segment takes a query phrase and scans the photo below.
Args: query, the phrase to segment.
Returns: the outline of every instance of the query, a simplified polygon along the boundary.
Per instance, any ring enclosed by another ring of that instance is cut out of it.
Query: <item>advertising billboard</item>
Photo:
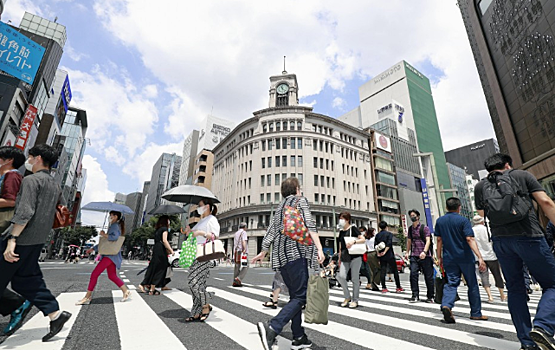
[[[435,232],[434,231],[432,221],[432,216],[430,207],[430,203],[428,190],[425,178],[421,178],[420,181],[421,181],[422,195],[424,207],[424,209],[427,225],[430,230],[431,233]]]
[[[66,76],[66,78],[62,87],[61,96],[64,108],[65,113],[67,113],[70,101],[71,101],[72,95],[69,80],[69,76]]]
[[[374,141],[377,148],[389,153],[391,153],[392,152],[390,139],[387,137],[377,132],[374,132]]]
[[[32,105],[29,105],[25,113],[20,129],[19,135],[18,135],[15,143],[15,147],[20,148],[18,149],[24,150],[31,133],[32,128],[37,114],[37,108]]]
[[[33,84],[37,72],[44,54],[45,50],[42,46],[27,37],[5,23],[0,22],[0,70],[1,70],[29,84]]]
[[[232,131],[235,126],[235,122],[230,121],[225,119],[218,118],[211,115],[208,115],[206,119],[203,128],[200,130],[198,152],[203,149],[211,150]]]

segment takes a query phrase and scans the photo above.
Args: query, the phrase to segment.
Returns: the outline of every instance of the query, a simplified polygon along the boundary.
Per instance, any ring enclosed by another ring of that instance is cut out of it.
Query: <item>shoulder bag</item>
[[[101,255],[117,255],[121,250],[123,244],[125,240],[125,236],[121,235],[119,236],[117,240],[113,241],[109,241],[108,238],[102,237],[99,238],[98,253]]]
[[[300,197],[290,206],[284,206],[283,213],[283,229],[282,233],[286,236],[299,243],[307,246],[313,245],[313,241],[307,228],[300,210],[296,208],[301,198]]]
[[[354,243],[348,251],[350,255],[362,255],[366,253],[366,244],[364,243]],[[351,237],[352,231],[352,227],[353,226],[349,227],[349,235],[351,236],[345,237],[344,236],[345,242],[346,244],[350,242],[353,242],[358,239],[358,235],[357,237]]]
[[[197,261],[202,262],[213,260],[217,260],[225,257],[225,251],[222,240],[215,239],[208,241],[203,244],[197,245],[197,252],[196,257]]]

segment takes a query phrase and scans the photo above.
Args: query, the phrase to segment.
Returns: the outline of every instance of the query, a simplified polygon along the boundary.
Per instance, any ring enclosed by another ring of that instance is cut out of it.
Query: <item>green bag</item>
[[[321,277],[319,273],[318,275],[311,275],[309,278],[307,290],[307,302],[305,311],[304,320],[307,323],[327,325],[328,321],[329,293],[329,286],[328,281],[325,277]]]
[[[197,245],[196,238],[191,232],[186,240],[182,244],[180,256],[179,261],[179,266],[183,268],[187,268],[191,266],[196,258],[197,250]]]

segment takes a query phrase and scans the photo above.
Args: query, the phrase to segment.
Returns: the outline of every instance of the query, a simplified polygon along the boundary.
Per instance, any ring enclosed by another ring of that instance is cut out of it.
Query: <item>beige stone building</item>
[[[280,183],[292,175],[300,180],[304,196],[308,198],[325,250],[334,248],[334,229],[338,214],[343,211],[350,211],[355,225],[376,225],[373,177],[370,161],[369,134],[331,117],[313,112],[313,108],[298,105],[298,86],[296,76],[283,71],[283,75],[270,77],[269,108],[254,112],[254,116],[241,123],[213,149],[214,163],[212,182],[212,191],[221,201],[218,210],[221,232],[220,238],[226,241],[229,253],[232,248],[234,234],[242,221],[248,223],[249,249],[251,255],[259,250],[260,245],[274,212],[281,200]]]

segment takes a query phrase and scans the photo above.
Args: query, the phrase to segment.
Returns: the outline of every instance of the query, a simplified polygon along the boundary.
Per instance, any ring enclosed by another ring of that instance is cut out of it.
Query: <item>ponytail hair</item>
[[[110,213],[108,214],[116,216],[120,227],[121,233],[121,235],[125,236],[125,218],[122,214],[121,212],[115,211],[110,211]]]
[[[218,209],[213,200],[208,198],[203,198],[202,201],[204,204],[205,205],[209,205],[210,209],[210,214],[214,216],[216,216],[218,211]]]

